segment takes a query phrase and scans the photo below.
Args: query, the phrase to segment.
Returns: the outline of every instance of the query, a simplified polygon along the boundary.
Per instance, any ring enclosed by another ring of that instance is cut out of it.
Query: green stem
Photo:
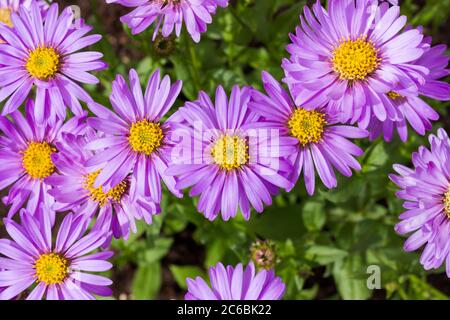
[[[185,33],[184,36],[185,45],[187,53],[188,53],[191,64],[189,69],[191,70],[191,77],[194,83],[197,92],[201,90],[200,72],[201,66],[198,59],[197,58],[195,50],[191,42],[191,40],[187,33]]]

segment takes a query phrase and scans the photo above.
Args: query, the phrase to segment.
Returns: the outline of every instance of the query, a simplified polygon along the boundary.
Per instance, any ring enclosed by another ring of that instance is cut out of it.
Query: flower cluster
[[[319,102],[327,103],[330,108],[337,111],[342,121],[356,123],[362,128],[369,130],[372,140],[381,134],[387,141],[391,140],[395,128],[403,141],[407,139],[407,123],[420,135],[431,129],[431,121],[438,120],[438,115],[420,96],[430,97],[439,100],[450,100],[450,84],[437,80],[449,74],[447,69],[448,57],[444,55],[445,45],[431,47],[431,37],[424,37],[421,28],[405,27],[407,20],[405,16],[400,16],[400,8],[384,2],[380,4],[375,0],[339,1],[329,1],[328,11],[317,2],[313,7],[312,11],[306,6],[301,17],[301,24],[291,36],[292,43],[286,46],[291,58],[283,60],[283,66],[286,76],[284,80],[289,86],[294,96],[296,104],[314,109]]]
[[[266,71],[262,72],[263,93],[252,87],[234,86],[228,96],[223,86],[218,86],[214,98],[202,91],[197,98],[173,110],[183,85],[154,70],[143,88],[137,71],[131,69],[127,80],[119,74],[111,85],[110,108],[95,102],[81,85],[99,83],[93,72],[107,68],[100,52],[80,51],[99,41],[100,35],[87,35],[93,28],[80,19],[75,20],[70,7],[59,12],[58,5],[35,0],[0,0],[0,102],[3,106],[0,121],[0,189],[8,189],[2,203],[10,207],[4,223],[11,240],[0,239],[0,299],[13,299],[29,289],[28,299],[90,299],[111,294],[110,279],[85,272],[102,272],[111,269],[109,245],[112,237],[126,239],[137,230],[137,219],[151,224],[154,215],[160,213],[164,187],[175,197],[181,198],[186,188],[190,197],[198,197],[197,209],[209,220],[229,220],[241,213],[245,220],[250,220],[252,209],[259,213],[272,204],[272,197],[283,191],[290,192],[302,177],[306,191],[311,196],[316,192],[316,175],[328,190],[337,187],[336,171],[347,177],[362,168],[356,158],[364,154],[354,140],[382,136],[389,142],[395,129],[402,140],[407,140],[407,123],[418,133],[424,135],[439,115],[421,97],[450,100],[450,86],[439,79],[449,74],[444,45],[431,46],[431,38],[423,36],[422,28],[407,27],[396,1],[360,0],[330,0],[327,10],[317,2],[310,10],[307,6],[287,49],[291,57],[282,61],[287,89]],[[422,147],[413,157],[415,170],[396,165],[399,175],[390,178],[403,189],[398,194],[407,209],[396,228],[399,233],[415,232],[404,246],[407,251],[426,245],[421,261],[427,269],[439,267],[450,256],[447,235],[450,228],[449,162],[450,146],[446,133],[442,130],[430,139],[431,151]],[[268,247],[253,256],[263,270],[256,272],[254,264],[223,267],[221,263],[210,269],[210,288],[202,278],[188,280],[186,299],[281,299],[285,290],[282,280],[274,275],[275,256],[264,262]],[[137,34],[155,23],[154,39],[161,32],[163,37],[181,33],[183,20],[194,41],[199,41],[219,6],[226,7],[228,0],[135,0],[109,0],[135,9],[121,19]],[[89,118],[84,103],[93,115]],[[67,109],[74,115],[68,120]]]

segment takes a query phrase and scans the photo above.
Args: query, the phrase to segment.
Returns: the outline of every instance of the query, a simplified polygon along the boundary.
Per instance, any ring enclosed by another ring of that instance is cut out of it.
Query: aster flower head
[[[273,270],[263,270],[257,273],[252,262],[244,269],[243,264],[238,264],[235,268],[232,266],[225,267],[221,262],[214,267],[210,267],[209,274],[211,287],[200,277],[193,279],[187,278],[188,291],[185,296],[185,300],[281,300],[285,291],[285,285],[279,277],[276,277]]]
[[[400,16],[400,8],[396,6],[389,7],[388,2],[378,5],[378,1],[356,0],[330,0],[327,11],[318,0],[311,10],[305,5],[304,13],[300,18],[301,24],[291,36],[292,43],[286,47],[291,56],[283,61],[283,66],[286,76],[284,81],[288,84],[295,99],[295,103],[312,109],[318,100],[328,99],[330,105],[341,113],[342,121],[358,122],[362,128],[367,128],[373,115],[382,122],[388,119],[397,119],[397,111],[392,105],[383,103],[383,96],[400,85],[402,89],[402,94],[417,94],[420,86],[425,83],[425,78],[429,71],[425,68],[417,68],[414,63],[424,52],[422,45],[423,34],[417,29],[402,30],[406,23],[406,16]]]
[[[218,6],[225,7],[228,5],[228,0],[107,0],[107,3],[117,3],[129,7],[134,7],[134,10],[121,18],[121,21],[129,26],[134,34],[140,33],[150,26],[154,24],[153,42],[157,36],[160,29],[163,36],[168,38],[173,32],[180,37],[183,21],[186,25],[187,31],[195,42],[200,42],[201,33],[206,32],[207,25],[212,23],[212,17],[216,12]]]
[[[424,246],[420,261],[426,270],[438,269],[442,264],[446,265],[447,276],[450,277],[450,243],[449,239],[450,229],[450,141],[447,134],[443,129],[439,129],[437,135],[430,135],[429,140],[431,149],[421,146],[418,151],[412,155],[413,169],[398,164],[393,167],[398,175],[391,174],[390,178],[400,189],[395,195],[404,201],[403,207],[407,210],[400,215],[400,221],[394,229],[400,234],[411,234],[404,244],[405,251],[414,251]]]
[[[49,192],[55,199],[56,203],[52,208],[59,212],[71,211],[91,217],[98,215],[100,219],[108,221],[113,235],[117,238],[123,237],[128,238],[130,231],[137,232],[135,220],[145,219],[147,223],[151,224],[153,215],[160,212],[159,204],[153,202],[146,198],[142,197],[131,199],[130,192],[130,177],[128,176],[116,186],[106,191],[101,187],[94,188],[94,181],[101,172],[101,166],[96,172],[89,172],[85,163],[96,154],[86,148],[87,144],[98,139],[98,135],[92,130],[88,130],[85,135],[64,134],[64,141],[58,154],[54,154],[52,158],[57,172],[44,181],[53,187]]]
[[[315,188],[315,171],[328,189],[338,186],[333,167],[347,177],[352,175],[352,169],[360,171],[361,167],[354,157],[360,156],[364,153],[360,148],[347,139],[352,138],[363,138],[368,136],[367,131],[351,126],[341,124],[339,120],[339,112],[325,106],[318,105],[313,109],[308,109],[301,106],[297,106],[287,91],[267,72],[263,72],[262,79],[267,96],[253,89],[252,99],[249,105],[252,111],[263,117],[269,127],[279,129],[281,144],[294,146],[294,151],[288,156],[295,169],[289,178],[295,183],[303,171],[307,193],[313,195]]]
[[[450,84],[439,79],[446,76],[450,73],[447,68],[449,57],[445,52],[447,47],[443,45],[430,46],[431,38],[429,37],[424,40],[425,54],[414,63],[419,67],[421,66],[430,70],[430,72],[426,77],[426,82],[419,87],[419,95],[401,94],[393,90],[382,96],[383,104],[390,105],[398,111],[396,119],[388,119],[381,121],[373,115],[369,126],[370,130],[370,137],[372,141],[381,135],[387,141],[391,141],[396,130],[402,141],[406,141],[408,137],[408,123],[414,131],[421,135],[425,135],[427,131],[431,130],[433,121],[439,120],[439,115],[421,96],[443,101],[450,101]],[[401,87],[397,87],[401,91]]]
[[[182,87],[182,81],[177,81],[171,86],[170,78],[166,75],[161,81],[159,69],[150,76],[145,93],[143,93],[137,72],[132,69],[129,74],[130,85],[128,85],[123,77],[118,75],[112,86],[112,92],[110,99],[113,109],[112,111],[96,103],[89,104],[90,109],[97,117],[88,119],[88,124],[93,128],[105,134],[105,136],[91,142],[85,147],[90,150],[97,150],[96,154],[85,163],[91,172],[96,172],[99,166],[104,167],[94,181],[93,188],[102,187],[105,192],[115,187],[130,176],[130,192],[133,199],[139,196],[148,197],[155,202],[160,203],[162,194],[161,179],[175,196],[182,197],[181,192],[175,187],[176,181],[173,177],[165,175],[173,145],[170,139],[172,129],[169,121],[163,122],[163,118],[174,103]]]
[[[13,27],[13,23],[11,17],[11,12],[17,12],[21,6],[26,8],[30,8],[33,1],[36,1],[38,5],[42,12],[44,12],[48,9],[49,5],[47,1],[43,0],[0,0],[0,22],[10,27]]]
[[[27,295],[27,300],[40,300],[44,297],[48,300],[87,300],[95,299],[94,295],[105,296],[110,296],[112,292],[108,286],[112,284],[111,280],[99,275],[91,274],[91,272],[102,272],[111,269],[112,265],[108,260],[114,253],[107,251],[97,251],[109,236],[101,227],[94,227],[91,231],[87,231],[90,220],[81,215],[68,214],[62,222],[57,232],[52,230],[49,214],[42,212],[40,220],[25,210],[20,213],[21,221],[20,225],[11,219],[4,219],[5,228],[12,240],[0,238],[0,286],[4,289],[0,294],[0,300],[12,299],[29,289],[32,291]],[[54,244],[51,235],[56,235]]]
[[[16,110],[35,88],[35,119],[42,124],[46,118],[55,123],[56,119],[64,119],[66,115],[66,107],[70,108],[75,115],[79,116],[83,113],[80,101],[88,102],[92,100],[88,93],[78,83],[97,84],[99,80],[88,72],[105,69],[106,64],[99,59],[104,55],[98,52],[76,52],[99,41],[102,36],[98,35],[84,36],[93,28],[78,21],[76,29],[73,25],[74,17],[71,8],[66,8],[59,16],[57,4],[51,5],[45,15],[41,15],[37,2],[32,2],[29,9],[21,6],[17,13],[11,13],[11,20],[14,26],[12,30],[6,25],[0,23],[0,34],[6,43],[0,44],[0,62],[3,66],[0,70],[0,102],[6,101],[3,106],[2,114],[7,115]]]
[[[43,205],[48,209],[52,207],[54,200],[48,193],[50,187],[44,180],[54,173],[56,168],[52,160],[52,155],[58,152],[56,145],[63,142],[63,132],[70,132],[80,135],[86,129],[84,123],[86,116],[72,118],[65,123],[60,120],[53,124],[46,123],[37,124],[33,113],[34,105],[33,100],[28,100],[25,107],[25,116],[19,111],[12,112],[9,118],[0,116],[0,130],[2,134],[0,138],[0,157],[2,164],[0,171],[0,190],[10,186],[8,195],[2,199],[5,205],[12,205],[7,216],[11,217],[26,203],[27,210],[32,213],[36,212],[39,205]]]
[[[233,87],[229,100],[223,88],[220,86],[216,89],[215,104],[205,92],[201,92],[197,101],[187,103],[174,114],[174,121],[179,121],[181,126],[179,130],[181,140],[178,144],[179,150],[183,153],[182,157],[174,154],[172,163],[166,173],[178,177],[177,187],[184,189],[190,188],[190,197],[199,196],[198,209],[208,220],[215,220],[221,212],[222,219],[227,221],[237,215],[239,208],[245,219],[249,219],[252,206],[257,212],[262,212],[265,205],[271,205],[272,201],[271,196],[278,194],[280,188],[290,190],[294,185],[284,177],[292,168],[284,158],[294,149],[289,145],[278,141],[278,132],[273,138],[271,130],[257,130],[260,125],[258,116],[251,113],[248,104],[250,97],[250,88],[246,87],[241,89],[237,86]],[[184,129],[186,134],[182,134]]]

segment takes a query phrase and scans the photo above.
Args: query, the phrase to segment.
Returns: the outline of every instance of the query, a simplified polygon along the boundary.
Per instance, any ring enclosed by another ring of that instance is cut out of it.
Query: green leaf
[[[333,262],[338,261],[345,257],[348,253],[345,251],[337,248],[326,246],[314,245],[309,247],[305,255],[312,260],[317,262],[321,264],[328,264]]]
[[[338,261],[334,264],[332,272],[337,286],[338,291],[343,299],[348,300],[366,300],[373,294],[367,287],[367,279],[364,277],[366,270],[362,257],[358,255],[352,255],[345,259]]]
[[[293,239],[302,237],[305,232],[305,227],[302,222],[302,209],[300,205],[293,205],[286,207],[276,207],[274,206],[266,209],[262,215],[256,216],[251,219],[248,224],[248,228],[256,233],[256,234],[268,239],[283,241],[290,238]]]
[[[186,278],[190,278],[194,279],[199,276],[199,277],[206,278],[205,272],[198,267],[196,266],[183,266],[171,265],[169,268],[178,286],[182,289],[187,289]]]
[[[154,245],[148,249],[145,250],[139,253],[138,263],[141,264],[151,264],[157,262],[165,256],[169,250],[173,242],[173,239],[169,238],[159,238],[154,241]]]
[[[365,157],[364,165],[362,169],[362,172],[370,172],[378,169],[386,164],[389,159],[389,155],[386,151],[384,142],[377,142],[367,150]]]
[[[304,224],[308,230],[313,231],[317,231],[321,230],[324,225],[326,221],[326,215],[323,202],[322,203],[310,201],[304,205],[302,215]]]
[[[226,243],[225,241],[218,240],[211,243],[208,247],[208,249],[205,261],[205,266],[211,266],[216,264],[221,261],[221,259],[224,255],[227,250]]]
[[[137,270],[134,277],[132,286],[132,290],[134,298],[138,300],[149,300],[154,299],[157,295],[161,287],[162,281],[162,276],[161,267],[159,263],[156,263],[148,265],[140,266]]]

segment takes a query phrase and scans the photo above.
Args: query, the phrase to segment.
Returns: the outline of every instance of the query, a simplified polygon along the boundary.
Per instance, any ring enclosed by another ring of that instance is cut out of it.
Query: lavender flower
[[[66,8],[59,16],[57,4],[52,4],[43,18],[40,12],[40,8],[36,2],[32,2],[29,10],[23,6],[19,7],[18,14],[12,12],[11,18],[14,28],[10,28],[4,24],[0,24],[0,33],[6,43],[0,44],[0,65],[4,65],[0,70],[0,102],[7,100],[3,106],[2,115],[8,115],[18,108],[35,88],[36,92],[34,113],[36,121],[43,123],[46,118],[52,123],[56,122],[56,118],[65,119],[67,105],[75,115],[79,116],[83,113],[80,101],[88,102],[92,100],[88,93],[80,87],[78,83],[97,84],[99,80],[88,71],[103,70],[107,65],[99,59],[104,55],[98,52],[76,52],[99,41],[102,36],[98,35],[85,36],[92,28],[79,21],[80,26],[75,29],[72,24],[74,18],[71,8]]]
[[[130,177],[127,177],[115,187],[106,192],[101,186],[97,188],[93,186],[96,178],[101,172],[101,166],[97,171],[90,173],[85,165],[88,160],[94,156],[93,152],[85,148],[87,143],[99,139],[93,130],[88,130],[86,136],[68,134],[64,134],[64,141],[59,149],[59,153],[51,156],[57,173],[45,179],[45,183],[53,187],[48,193],[54,197],[56,202],[52,209],[63,212],[70,210],[77,214],[83,214],[91,218],[98,214],[99,219],[109,221],[113,235],[117,238],[123,237],[127,239],[131,231],[137,232],[135,220],[144,218],[147,223],[152,223],[152,216],[160,211],[159,204],[153,202],[146,198],[142,197],[131,199],[130,194]]]
[[[0,130],[3,134],[0,138],[0,157],[2,164],[0,171],[0,190],[10,186],[9,193],[3,199],[4,205],[12,205],[7,216],[11,217],[26,203],[27,211],[34,213],[40,205],[44,205],[46,209],[50,209],[55,201],[48,193],[50,186],[43,180],[55,172],[55,167],[51,156],[58,152],[56,144],[63,141],[63,132],[70,132],[74,134],[81,134],[85,128],[84,121],[87,116],[75,117],[64,123],[61,119],[52,125],[48,123],[37,124],[33,113],[34,105],[33,101],[28,100],[25,107],[25,118],[19,110],[10,114],[11,120],[6,117],[0,117]]]
[[[127,24],[132,30],[133,34],[141,33],[151,25],[155,24],[153,38],[153,42],[161,29],[163,37],[167,37],[175,31],[176,35],[179,36],[181,32],[183,21],[185,22],[187,30],[195,42],[199,42],[201,34],[205,32],[208,24],[212,23],[212,15],[214,15],[218,6],[225,7],[228,5],[228,0],[128,0],[107,0],[107,3],[117,3],[129,7],[136,7],[133,11],[121,18],[122,22]]]
[[[437,135],[430,135],[429,140],[431,149],[421,146],[418,151],[412,155],[413,169],[398,164],[393,167],[399,175],[390,175],[390,179],[401,189],[395,195],[405,201],[403,207],[407,210],[400,215],[401,221],[394,228],[400,234],[412,234],[406,241],[404,245],[405,251],[414,251],[424,246],[420,261],[426,270],[437,269],[445,262],[447,275],[450,278],[450,248],[449,243],[450,223],[450,141],[447,134],[443,129],[439,129]]]
[[[270,129],[259,133],[256,129],[265,123],[259,121],[259,117],[251,113],[248,107],[250,96],[249,88],[241,88],[234,86],[229,101],[223,88],[218,86],[214,104],[206,93],[201,92],[197,101],[187,103],[174,114],[174,121],[179,121],[188,135],[177,145],[188,154],[193,147],[193,152],[187,157],[180,158],[174,154],[172,163],[166,173],[178,177],[177,187],[183,189],[192,187],[189,193],[191,197],[200,195],[198,209],[208,220],[215,220],[221,212],[223,220],[227,221],[231,218],[236,216],[239,207],[245,219],[249,220],[251,207],[261,213],[264,209],[264,204],[271,205],[272,201],[271,196],[277,194],[280,188],[290,190],[294,185],[284,177],[293,169],[285,159],[294,149],[291,142],[285,145],[285,141],[276,141],[272,142]]]
[[[30,8],[33,1],[37,2],[38,5],[42,12],[44,12],[48,9],[49,5],[45,0],[0,0],[0,22],[10,27],[13,27],[13,23],[11,17],[11,13],[18,11],[20,7]]]
[[[99,226],[86,233],[90,220],[81,215],[75,216],[69,213],[63,220],[56,235],[56,241],[52,245],[52,230],[48,212],[42,212],[40,220],[24,210],[20,213],[21,225],[10,219],[4,219],[5,227],[12,240],[0,239],[0,286],[5,289],[0,293],[0,300],[12,299],[29,288],[33,286],[31,293],[27,296],[27,300],[40,300],[44,297],[48,300],[80,300],[95,299],[93,295],[108,296],[112,294],[111,289],[106,286],[113,284],[111,280],[99,275],[90,274],[90,272],[102,272],[111,269],[112,265],[108,260],[113,255],[112,251],[95,252],[105,241],[109,235]]]
[[[295,184],[303,170],[306,189],[311,196],[315,189],[315,170],[327,188],[333,188],[337,186],[337,182],[334,172],[333,167],[346,176],[352,176],[351,169],[360,170],[361,166],[353,157],[360,156],[364,153],[360,148],[348,140],[348,138],[363,138],[368,136],[367,131],[352,126],[342,125],[339,121],[339,111],[317,104],[314,109],[309,110],[301,106],[297,106],[289,94],[269,73],[263,72],[262,79],[267,96],[253,89],[252,100],[249,105],[254,112],[263,117],[265,123],[259,125],[280,130],[280,145],[290,145],[294,147],[294,151],[288,156],[294,167],[293,173],[289,177]]]
[[[397,119],[393,120],[387,118],[383,123],[373,115],[369,126],[370,130],[370,138],[373,140],[382,135],[387,142],[391,140],[395,129],[402,141],[406,141],[408,137],[408,133],[407,124],[409,123],[413,130],[421,135],[432,129],[432,121],[439,120],[439,114],[425,101],[416,95],[402,95],[394,90],[382,96],[383,104],[390,105],[397,111]],[[431,47],[431,37],[426,37],[423,42],[425,52],[422,57],[415,62],[418,68],[422,67],[428,69],[429,73],[426,77],[426,82],[419,87],[419,94],[423,96],[442,101],[446,101],[450,100],[450,84],[439,79],[450,74],[447,68],[448,62],[450,57],[444,53],[448,47],[444,45],[438,45]]]
[[[406,16],[400,16],[400,8],[396,6],[389,7],[387,3],[379,5],[377,0],[335,0],[329,2],[328,11],[320,5],[319,0],[313,7],[312,12],[308,7],[304,7],[304,15],[300,16],[301,24],[291,36],[292,43],[286,46],[291,58],[282,61],[286,76],[285,80],[295,98],[296,105],[301,105],[309,109],[328,101],[331,107],[339,111],[343,122],[357,122],[364,130],[368,127],[372,116],[383,122],[387,119],[397,120],[397,112],[393,105],[383,103],[383,97],[389,92],[397,89],[397,93],[403,95],[417,95],[420,86],[426,83],[427,68],[417,68],[415,62],[426,52],[422,46],[423,35],[417,28],[401,32],[406,23]],[[397,84],[401,84],[401,90],[398,90]]]
[[[187,279],[188,291],[185,296],[185,300],[279,300],[283,297],[285,290],[285,286],[280,277],[276,277],[273,270],[263,270],[257,273],[252,262],[244,269],[241,263],[234,268],[231,266],[224,267],[222,263],[218,263],[216,267],[211,267],[209,271],[211,286],[210,288],[202,278],[198,277],[194,280],[189,278]]]
[[[172,177],[165,174],[168,165],[173,144],[170,139],[171,129],[170,122],[163,123],[162,119],[172,106],[181,90],[182,82],[178,81],[171,85],[169,76],[165,76],[161,82],[159,70],[155,71],[150,77],[145,94],[143,94],[138,76],[135,70],[131,70],[129,75],[130,83],[130,88],[122,76],[118,75],[112,86],[112,92],[110,99],[114,112],[96,103],[92,103],[88,106],[97,117],[88,119],[88,124],[94,128],[107,135],[89,143],[86,148],[99,151],[86,163],[91,173],[97,171],[100,164],[104,168],[96,178],[92,188],[103,187],[106,192],[118,185],[131,174],[130,181],[130,193],[132,198],[137,198],[138,196],[149,197],[152,201],[160,203],[162,194],[161,179],[175,196],[182,197],[181,193],[176,187],[176,180]]]

